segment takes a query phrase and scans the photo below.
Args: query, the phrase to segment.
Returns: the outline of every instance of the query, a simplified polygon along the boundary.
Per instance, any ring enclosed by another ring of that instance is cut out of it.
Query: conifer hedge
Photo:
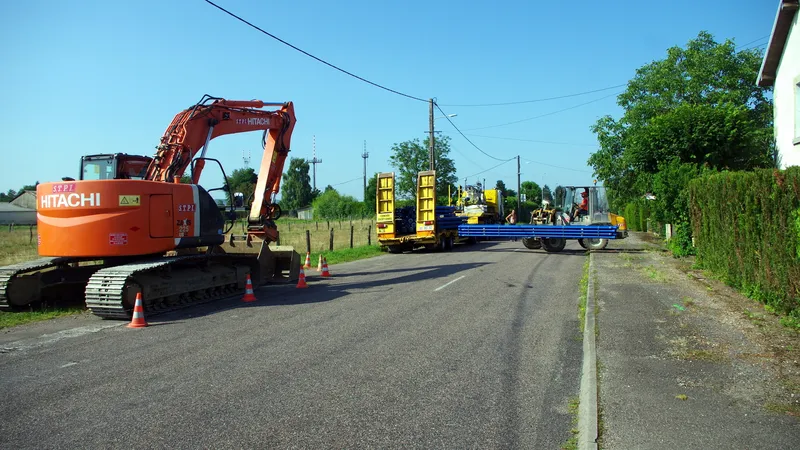
[[[698,263],[750,297],[761,301],[777,312],[787,314],[790,322],[797,326],[800,322],[800,200],[800,166],[785,170],[765,169],[749,172],[725,172],[708,175],[693,180],[689,183],[691,219]]]

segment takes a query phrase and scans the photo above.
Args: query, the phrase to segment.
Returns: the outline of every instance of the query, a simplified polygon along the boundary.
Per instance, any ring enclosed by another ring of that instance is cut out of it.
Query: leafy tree
[[[375,173],[367,182],[367,186],[365,194],[364,202],[365,206],[365,212],[368,214],[372,214],[376,213],[376,207],[377,185],[377,177],[378,173]]]
[[[497,180],[497,182],[495,188],[505,196],[506,194],[506,188],[505,183],[501,180]]]
[[[685,48],[673,47],[668,49],[666,58],[641,67],[629,82],[626,91],[618,96],[618,103],[625,111],[618,121],[609,116],[602,117],[592,127],[601,148],[591,155],[588,162],[607,188],[615,209],[653,189],[654,176],[666,164],[688,164],[715,169],[747,170],[775,165],[775,146],[772,137],[772,102],[767,96],[768,89],[759,87],[754,83],[761,64],[761,51],[756,49],[736,52],[734,43],[729,40],[718,44],[708,32],[700,32]]]
[[[392,153],[389,163],[399,171],[396,177],[396,188],[397,196],[401,199],[414,199],[418,172],[429,170],[429,162],[428,137],[422,143],[417,139],[392,145]],[[450,139],[447,135],[434,139],[434,152],[436,167],[437,198],[447,198],[448,186],[457,184],[455,164],[448,156],[450,152]]]
[[[361,217],[365,216],[364,204],[351,196],[341,194],[331,187],[313,201],[314,217],[322,219],[342,219],[352,217]]]
[[[253,168],[242,168],[240,169],[235,169],[228,178],[228,182],[231,190],[229,197],[229,201],[233,194],[238,192],[243,194],[245,208],[249,208],[252,201],[252,197],[254,192],[258,177]]]
[[[308,161],[302,158],[291,158],[289,167],[283,177],[282,195],[280,203],[281,208],[285,211],[297,209],[311,204],[313,199],[309,173],[309,165]]]
[[[526,198],[526,202],[531,203],[534,205],[539,205],[541,200],[541,196],[542,190],[536,182],[530,181],[525,181],[520,184],[521,193],[525,194]]]

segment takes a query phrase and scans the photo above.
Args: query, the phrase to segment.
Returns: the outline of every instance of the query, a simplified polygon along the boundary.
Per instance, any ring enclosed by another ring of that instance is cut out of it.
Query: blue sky
[[[74,1],[0,1],[0,61],[0,89],[6,110],[0,137],[0,191],[77,175],[80,155],[117,152],[150,155],[175,114],[208,94],[224,98],[295,102],[297,118],[290,157],[311,158],[314,138],[318,159],[316,182],[319,189],[331,184],[343,193],[362,199],[363,144],[369,152],[367,174],[393,170],[388,161],[392,144],[426,136],[429,104],[389,93],[334,70],[242,24],[202,0]],[[541,99],[602,89],[626,83],[640,66],[664,57],[667,47],[684,44],[705,29],[719,41],[730,38],[738,44],[766,44],[779,2],[758,0],[590,1],[553,2],[513,1],[495,3],[464,1],[296,1],[214,0],[219,5],[304,50],[371,81],[422,99],[433,97],[456,125],[484,152],[501,159],[522,156],[522,179],[550,185],[590,183],[592,174],[585,161],[597,146],[589,127],[604,114],[621,115],[614,96],[621,88],[555,100],[494,107],[455,106]],[[516,162],[501,165],[472,146],[443,118],[436,120],[436,129],[450,136],[459,179],[484,180],[492,186],[499,179],[516,189]],[[260,165],[260,132],[219,137],[210,143],[209,156],[221,159],[228,173],[243,166],[242,152],[252,155],[251,167]],[[200,183],[209,188],[222,183],[217,170],[206,170]]]

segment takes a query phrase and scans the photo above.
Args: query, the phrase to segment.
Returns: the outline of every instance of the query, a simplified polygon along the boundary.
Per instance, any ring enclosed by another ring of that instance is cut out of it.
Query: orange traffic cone
[[[251,302],[257,300],[254,294],[253,287],[250,275],[248,272],[246,280],[246,287],[245,294],[242,299],[243,302]]]
[[[302,266],[300,269],[298,283],[296,287],[299,288],[308,288],[306,281],[304,271]]]
[[[303,266],[303,268],[307,269],[311,268],[310,263],[310,252],[307,252],[305,263]]]
[[[331,277],[331,274],[330,274],[326,258],[323,258],[323,263],[321,276],[324,277]]]
[[[132,319],[131,323],[126,327],[130,328],[136,328],[147,327],[148,325],[145,320],[141,293],[139,292],[136,297],[135,301],[135,305],[133,311]]]
[[[319,256],[319,260],[318,264],[317,271],[322,271],[323,269],[323,257],[321,253]]]

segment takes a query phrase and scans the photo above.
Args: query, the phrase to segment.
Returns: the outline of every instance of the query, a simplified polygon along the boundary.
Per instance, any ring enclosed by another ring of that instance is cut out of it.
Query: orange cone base
[[[321,277],[331,277],[331,275],[329,271],[326,258],[324,258],[323,261],[323,266],[322,270]]]
[[[126,327],[131,328],[138,328],[147,327],[148,325],[145,320],[142,300],[141,293],[137,293],[131,323]]]
[[[296,287],[297,288],[308,288],[308,286],[306,282],[305,275],[303,269],[301,268],[299,275],[298,283]]]
[[[246,285],[246,289],[245,294],[242,299],[243,302],[249,302],[256,301],[257,299],[254,294],[252,283],[249,273],[247,276]]]

